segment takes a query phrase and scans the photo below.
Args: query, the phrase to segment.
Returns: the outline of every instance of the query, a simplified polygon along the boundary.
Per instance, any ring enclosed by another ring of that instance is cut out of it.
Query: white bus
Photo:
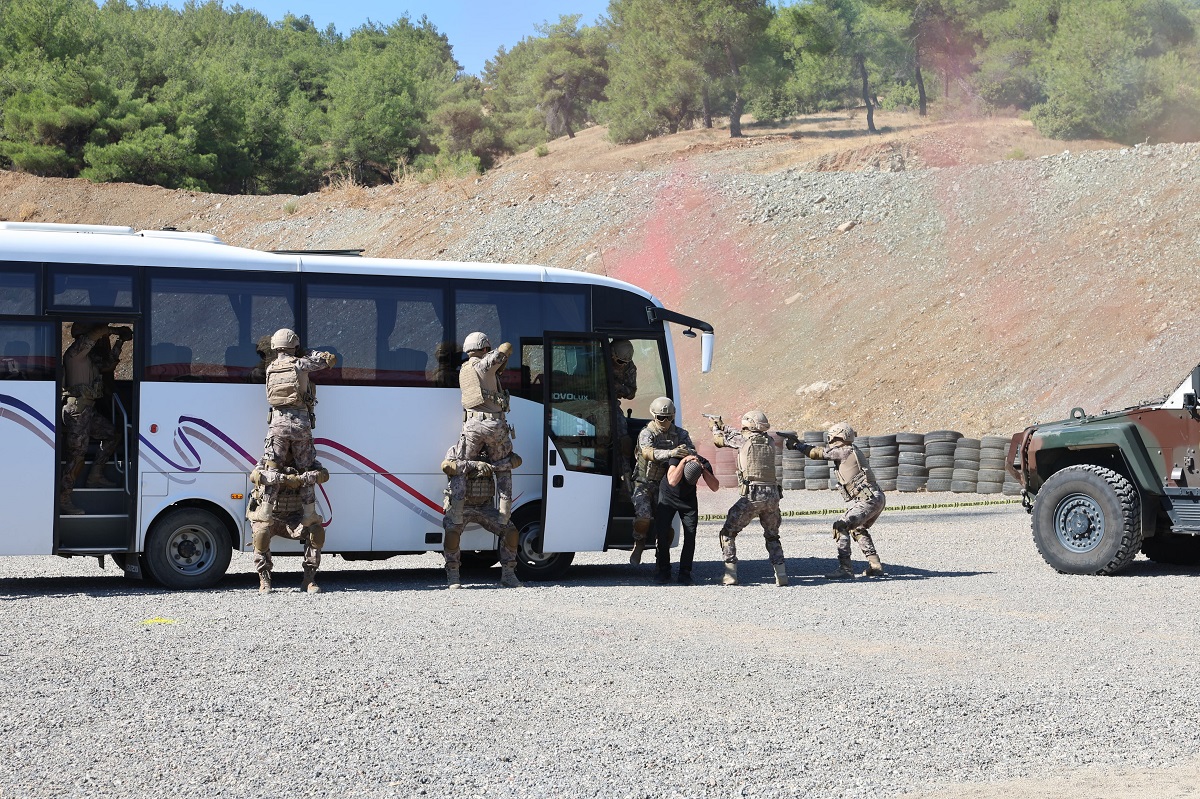
[[[712,326],[669,310],[646,291],[614,279],[553,268],[364,258],[354,253],[264,252],[228,246],[212,235],[103,226],[0,223],[0,481],[5,499],[0,554],[110,557],[132,578],[147,576],[169,588],[202,588],[216,584],[228,567],[233,549],[251,552],[251,532],[245,517],[249,472],[262,453],[267,420],[264,387],[251,381],[258,339],[286,326],[300,333],[303,348],[336,352],[336,367],[312,375],[318,390],[314,436],[318,456],[332,476],[318,496],[327,531],[326,552],[356,560],[441,550],[444,478],[439,464],[460,433],[462,414],[457,379],[463,336],[477,329],[516,348],[502,379],[512,395],[513,446],[525,462],[514,474],[513,518],[520,531],[519,575],[530,580],[562,577],[576,552],[631,548],[633,510],[622,484],[618,459],[626,456],[612,432],[618,406],[635,437],[655,396],[671,396],[681,406],[669,322],[701,333],[701,370],[712,364]],[[64,450],[59,416],[63,354],[74,321],[131,326],[134,335],[100,410],[112,416],[121,444],[109,475],[119,488],[83,488],[84,468],[72,498],[84,515],[59,515],[57,502]],[[610,345],[615,338],[632,341],[638,373],[637,398],[617,404],[610,374]],[[461,539],[466,562],[495,563],[496,539],[474,526]],[[299,546],[276,538],[273,549],[299,552]]]

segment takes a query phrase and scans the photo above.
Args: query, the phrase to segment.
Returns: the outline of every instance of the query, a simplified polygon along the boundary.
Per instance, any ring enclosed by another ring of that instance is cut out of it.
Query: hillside
[[[1191,206],[1200,170],[1200,145],[1119,147],[1103,142],[1055,142],[1042,139],[1022,120],[923,122],[913,115],[879,113],[883,135],[866,137],[860,120],[843,114],[805,117],[780,127],[750,126],[744,141],[729,140],[725,131],[690,131],[639,145],[617,147],[597,128],[551,143],[549,156],[518,155],[480,179],[369,188],[346,186],[300,197],[235,197],[0,173],[0,218],[163,227],[213,232],[229,243],[258,248],[365,248],[367,255],[544,264],[604,273],[648,287],[670,307],[710,320],[718,331],[714,373],[700,376],[698,346],[678,340],[688,415],[707,410],[736,416],[751,405],[766,408],[776,427],[810,428],[845,418],[867,433],[952,427],[970,434],[1013,431],[1037,419],[1062,418],[1074,404],[1093,410],[1118,407],[1172,390],[1200,357],[1200,331],[1185,312],[1200,300],[1195,267],[1200,221]]]

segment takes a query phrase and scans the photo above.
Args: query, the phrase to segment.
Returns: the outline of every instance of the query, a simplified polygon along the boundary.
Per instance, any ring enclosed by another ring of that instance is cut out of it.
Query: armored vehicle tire
[[[512,518],[519,534],[517,553],[516,571],[519,579],[531,581],[545,581],[558,579],[564,575],[573,560],[575,553],[544,553],[539,550],[541,531],[541,516],[540,506],[525,506]]]
[[[1078,465],[1065,468],[1051,476],[1036,495],[1032,515],[1033,541],[1045,561],[1060,573],[1113,575],[1129,564],[1142,546],[1140,495],[1127,479],[1113,470],[1093,465]]]
[[[152,578],[166,588],[180,590],[210,588],[224,576],[232,557],[232,545],[229,532],[222,520],[209,511],[198,508],[182,507],[164,513],[151,526],[146,536],[144,558],[146,568]]]
[[[1149,559],[1158,563],[1178,565],[1195,565],[1200,564],[1200,536],[1195,536],[1160,532],[1154,536],[1143,541],[1141,550]]]

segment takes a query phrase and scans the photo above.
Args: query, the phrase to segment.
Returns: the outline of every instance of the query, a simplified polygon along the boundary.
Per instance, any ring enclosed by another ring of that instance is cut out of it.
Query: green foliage
[[[540,158],[548,156],[550,151],[546,144],[538,144],[534,149],[535,155]]]

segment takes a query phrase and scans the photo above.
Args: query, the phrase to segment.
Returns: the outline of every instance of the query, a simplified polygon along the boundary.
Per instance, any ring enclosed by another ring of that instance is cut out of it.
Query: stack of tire
[[[898,449],[898,460],[896,486],[900,492],[916,492],[927,488],[928,472],[924,447],[924,435],[920,433],[902,432],[896,434]]]
[[[1013,475],[1011,471],[1005,468],[1005,479],[1002,488],[1002,493],[1006,496],[1021,496],[1023,487],[1017,478]],[[1007,460],[1007,446],[1006,444],[1005,457]]]
[[[802,490],[806,488],[805,471],[805,459],[802,453],[796,450],[787,449],[784,445],[784,435],[795,435],[790,431],[780,431],[774,438],[776,449],[776,464],[777,474],[781,475],[781,483],[784,490]]]
[[[714,452],[711,459],[715,475],[719,481],[721,488],[736,488],[738,484],[736,473],[737,467],[737,449],[730,447],[714,447]]]
[[[883,492],[896,490],[898,473],[899,453],[896,435],[884,435],[882,436],[871,436],[869,440],[870,448],[870,468]]]
[[[957,439],[954,455],[954,468],[952,478],[951,491],[955,493],[973,493],[977,491],[981,443],[979,439],[967,438]]]
[[[924,442],[925,464],[927,471],[926,491],[933,493],[949,492],[953,481],[954,457],[957,441],[962,438],[962,434],[956,431],[946,430],[937,430],[926,433],[923,438]]]
[[[804,477],[807,490],[824,490],[829,488],[829,466],[826,461],[804,458]],[[803,435],[803,441],[811,447],[816,446],[823,447],[826,442],[825,433],[821,431],[806,431]]]
[[[977,493],[984,494],[1001,494],[1005,480],[1004,460],[1009,440],[1003,436],[989,435],[982,438],[981,442],[977,489]]]

